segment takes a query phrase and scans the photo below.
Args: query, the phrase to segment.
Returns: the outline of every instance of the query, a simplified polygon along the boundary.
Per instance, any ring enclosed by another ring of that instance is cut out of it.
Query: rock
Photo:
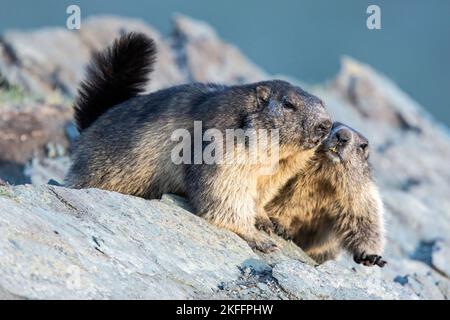
[[[175,206],[170,206],[159,201],[150,201],[97,190],[78,191],[48,186],[37,187],[21,186],[12,189],[7,197],[0,197],[1,215],[0,219],[1,239],[0,286],[11,293],[33,298],[192,298],[211,294],[219,282],[231,280],[239,276],[238,265],[247,258],[256,256],[243,241],[223,230],[211,228],[201,219]]]
[[[412,292],[402,291],[399,285],[385,282],[376,277],[364,277],[354,271],[344,269],[332,261],[315,268],[292,260],[280,263],[275,266],[273,270],[273,275],[283,289],[291,293],[296,297],[300,299],[396,299],[413,299],[417,298]]]
[[[75,33],[62,28],[48,28],[34,32],[26,32],[10,31],[4,34],[0,43],[0,73],[10,85],[17,85],[30,92],[41,94],[51,92],[56,89],[68,94],[76,92],[71,84],[83,75],[83,69],[80,68],[89,57],[89,52],[82,43]],[[66,58],[71,56],[71,60]]]
[[[72,121],[71,121],[66,124],[65,129],[66,136],[69,142],[70,143],[72,144],[77,140],[79,136],[79,132],[74,122]]]
[[[20,184],[31,183],[30,177],[26,176],[24,172],[25,165],[20,164],[16,163],[7,161],[0,161],[0,180],[4,183],[15,184],[13,185]]]
[[[65,122],[71,117],[71,112],[62,106],[56,105],[37,105],[32,107],[21,110],[17,110],[13,107],[7,107],[0,109],[0,148],[2,152],[0,155],[0,161],[8,161],[22,164],[34,156],[39,154],[44,155],[47,143],[60,144],[63,148],[67,148],[68,142],[65,136],[64,127]]]
[[[174,194],[164,194],[161,199],[161,202],[165,203],[169,205],[175,205],[184,209],[188,211],[193,211],[192,208],[187,200],[184,198]]]
[[[204,23],[180,15],[174,18],[174,29],[171,36],[165,40],[157,31],[140,20],[110,16],[101,16],[84,19],[82,28],[78,31],[70,31],[64,28],[47,28],[31,32],[11,31],[5,32],[0,41],[0,76],[3,82],[9,85],[17,85],[29,92],[41,95],[46,95],[56,90],[70,97],[75,96],[78,82],[83,78],[85,67],[89,61],[92,52],[100,50],[111,44],[116,37],[125,32],[136,31],[145,33],[156,41],[158,50],[158,58],[148,90],[152,91],[165,87],[189,81],[196,81],[230,83],[238,83],[255,81],[269,77],[263,71],[242,55],[237,48],[222,41],[211,27]]]
[[[448,299],[449,295],[448,288],[441,287],[439,282],[430,274],[422,275],[414,274],[396,278],[395,282],[396,282],[416,293],[419,297],[423,299],[438,300]]]
[[[259,259],[249,259],[245,261],[241,264],[241,269],[246,270],[250,270],[250,272],[245,272],[248,273],[261,274],[265,274],[270,273],[272,268],[266,263],[263,261]]]
[[[450,278],[450,241],[442,242],[444,241],[438,241],[436,246],[432,253],[431,262],[433,267],[447,277]]]
[[[0,177],[12,184],[21,184],[38,181],[31,177],[32,170],[38,163],[42,164],[40,168],[46,167],[47,175],[52,178],[62,179],[69,162],[59,159],[67,158],[71,148],[77,137],[78,133],[72,121],[72,108],[70,103],[58,94],[50,95],[44,99],[29,96],[20,89],[0,89],[0,101],[2,105],[0,109],[0,147],[3,152],[0,153]],[[47,165],[51,163],[58,163],[61,165]]]
[[[47,94],[57,90],[68,96],[73,97],[76,93],[78,82],[83,78],[85,66],[89,61],[92,52],[102,49],[112,43],[114,39],[124,32],[137,31],[145,33],[155,39],[159,51],[158,60],[155,69],[153,80],[148,88],[153,90],[178,83],[185,82],[177,68],[171,50],[158,32],[138,19],[130,19],[111,16],[101,16],[93,18],[88,18],[83,21],[83,27],[78,31],[71,31],[64,28],[47,28],[31,32],[11,31],[5,33],[0,42],[0,74],[10,85],[18,85],[29,92],[40,94]]]
[[[18,184],[30,182],[30,178],[24,171],[26,167],[33,158],[38,159],[42,159],[48,156],[54,157],[64,155],[69,147],[70,143],[65,132],[66,123],[72,118],[72,110],[65,105],[59,104],[51,104],[34,100],[30,101],[23,101],[11,103],[7,102],[0,109],[0,151],[0,178],[12,184]]]
[[[259,81],[269,77],[263,71],[242,55],[242,53],[235,47],[222,41],[211,27],[205,23],[178,14],[174,19],[174,29],[170,40],[176,54],[178,67],[182,70],[189,81],[207,82],[231,84],[252,82]]]
[[[0,300],[23,300],[23,298],[19,296],[11,294],[0,287]]]
[[[0,298],[18,297],[30,299],[149,299],[190,298],[266,298],[279,299],[282,288],[281,298],[307,298],[312,295],[318,298],[368,298],[373,296],[402,298],[412,297],[406,288],[392,286],[386,294],[389,284],[379,280],[370,280],[370,294],[361,289],[356,290],[351,294],[344,295],[336,290],[323,295],[323,289],[315,286],[305,294],[296,289],[304,285],[306,274],[322,275],[332,283],[346,271],[337,267],[328,273],[280,253],[274,265],[269,265],[263,255],[256,255],[243,240],[231,232],[217,228],[182,208],[164,201],[143,199],[95,189],[73,190],[46,185],[26,185],[0,188]],[[355,273],[345,273],[346,285],[359,284],[359,276]],[[253,271],[247,274],[242,271],[248,267]]]
[[[400,129],[421,132],[421,125],[424,115],[421,108],[411,99],[397,88],[390,80],[374,71],[373,69],[352,59],[347,57],[342,60],[342,68],[340,72],[333,82],[331,90],[335,90],[344,99],[364,118],[379,122],[383,122]]]
[[[389,264],[380,272],[377,274],[370,274],[370,276],[377,276],[387,280],[391,279],[393,281],[408,288],[409,289],[422,299],[448,299],[450,282],[448,278],[432,266],[426,264],[420,261],[401,256],[396,259],[389,260]],[[365,272],[359,270],[361,268],[357,268],[359,272]]]
[[[30,163],[26,165],[23,172],[29,178],[31,183],[36,184],[46,184],[49,180],[53,180],[61,184],[64,182],[64,178],[67,172],[70,162],[69,157],[64,157],[49,158],[45,158],[41,159],[37,158],[33,158]]]

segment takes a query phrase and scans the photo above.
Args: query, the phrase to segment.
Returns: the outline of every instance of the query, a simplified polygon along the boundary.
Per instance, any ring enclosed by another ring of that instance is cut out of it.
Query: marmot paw
[[[269,253],[278,250],[278,246],[273,242],[269,240],[262,240],[258,241],[249,241],[248,243],[250,247],[254,250],[258,250],[264,253]]]
[[[257,250],[262,252],[265,253],[269,253],[275,251],[279,249],[278,247],[272,240],[264,238],[264,237],[256,235],[251,235],[253,236],[241,236],[248,244],[253,250]]]
[[[379,267],[383,267],[385,266],[387,262],[386,261],[382,259],[382,256],[374,254],[367,254],[364,252],[360,253],[362,254],[358,254],[354,255],[354,261],[359,264],[363,264],[365,266],[371,266],[378,265]]]
[[[255,226],[258,230],[266,232],[268,235],[272,235],[272,234],[274,230],[274,226],[269,218],[261,217],[262,216],[257,216],[255,219]]]
[[[286,240],[292,240],[292,237],[290,233],[285,227],[280,224],[276,218],[270,218],[273,226],[273,229],[274,233]]]

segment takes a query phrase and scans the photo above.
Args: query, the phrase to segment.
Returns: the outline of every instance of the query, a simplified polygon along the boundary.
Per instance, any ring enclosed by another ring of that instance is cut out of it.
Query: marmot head
[[[311,149],[317,147],[329,133],[332,123],[323,103],[320,99],[310,94],[298,87],[284,81],[278,80],[259,82],[255,84],[257,112],[250,116],[251,126],[255,128],[278,129],[279,131],[280,145],[294,145],[303,149]]]
[[[333,167],[333,171],[337,171],[346,175],[346,176],[351,175],[353,179],[358,178],[366,178],[370,176],[370,168],[368,160],[369,156],[369,147],[368,140],[361,134],[347,125],[337,122],[335,122],[332,127],[330,133],[317,150],[316,154],[324,168]]]

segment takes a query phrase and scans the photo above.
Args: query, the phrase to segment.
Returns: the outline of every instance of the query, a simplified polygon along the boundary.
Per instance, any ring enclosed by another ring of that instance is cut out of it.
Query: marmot
[[[311,154],[311,150],[317,147],[329,133],[332,123],[321,100],[298,87],[281,80],[265,81],[251,84],[230,86],[198,83],[179,85],[141,96],[155,61],[156,51],[155,43],[143,34],[131,33],[122,36],[110,47],[104,51],[96,54],[87,70],[87,79],[82,83],[74,106],[76,123],[81,133],[72,157],[72,164],[66,179],[66,185],[75,188],[95,187],[146,198],[160,198],[163,193],[172,193],[187,196],[196,213],[216,225],[234,231],[243,238],[254,248],[265,251],[273,249],[273,242],[259,235],[255,228],[255,215],[263,209],[257,206],[257,180],[262,175],[260,166],[253,163],[225,164],[207,164],[194,161],[205,149],[204,140],[199,151],[192,141],[189,146],[193,150],[190,164],[175,164],[171,159],[171,153],[180,143],[170,138],[176,130],[183,130],[195,138],[195,121],[201,121],[201,135],[211,128],[224,133],[227,129],[277,129],[279,133],[279,158],[283,160],[302,153]],[[249,153],[246,142],[237,141],[240,152]],[[267,184],[261,183],[259,187],[270,188]]]
[[[329,136],[316,151],[314,156],[308,162],[304,169],[291,179],[275,198],[265,208],[267,213],[274,224],[275,232],[285,237],[291,239],[319,263],[335,258],[341,249],[345,249],[353,255],[355,262],[367,265],[377,265],[381,267],[386,263],[381,257],[384,246],[383,207],[379,193],[373,181],[368,161],[369,153],[368,140],[359,133],[346,125],[337,122],[334,123]]]

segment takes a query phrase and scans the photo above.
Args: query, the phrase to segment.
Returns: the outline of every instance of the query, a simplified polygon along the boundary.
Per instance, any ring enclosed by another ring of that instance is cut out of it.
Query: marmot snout
[[[339,169],[350,171],[351,169],[353,175],[359,173],[365,176],[369,175],[369,166],[368,159],[369,155],[368,140],[358,132],[351,128],[339,122],[335,122],[328,137],[323,142],[316,152],[318,158],[322,159],[323,163],[330,165],[324,158],[327,158],[333,162],[331,165],[335,165],[339,164],[345,167]]]

